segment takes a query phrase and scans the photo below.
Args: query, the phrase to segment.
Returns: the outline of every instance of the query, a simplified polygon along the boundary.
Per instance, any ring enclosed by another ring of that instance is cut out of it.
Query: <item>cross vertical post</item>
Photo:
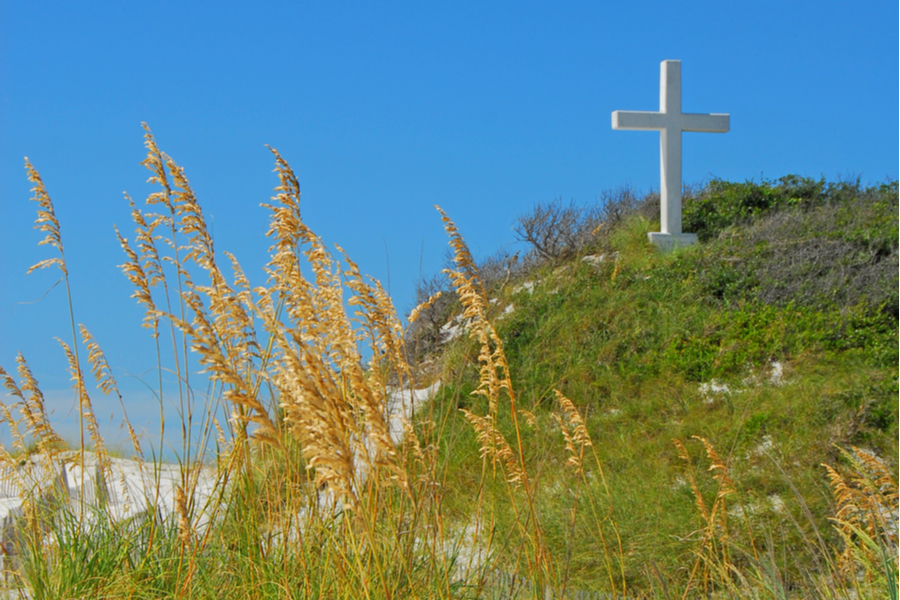
[[[661,229],[661,233],[682,234],[681,209],[682,193],[681,134],[680,123],[675,123],[674,115],[681,116],[681,90],[680,61],[663,61],[661,65],[660,104],[660,112],[666,115],[666,126],[660,133]]]
[[[677,60],[663,60],[660,66],[660,112],[630,111],[613,111],[612,116],[612,129],[635,130],[656,130],[660,132],[660,233],[649,233],[650,240],[664,250],[691,244],[698,242],[696,234],[682,232],[682,177],[681,140],[683,131],[711,132],[722,133],[729,131],[730,119],[729,114],[696,114],[682,113],[681,96],[681,62]]]

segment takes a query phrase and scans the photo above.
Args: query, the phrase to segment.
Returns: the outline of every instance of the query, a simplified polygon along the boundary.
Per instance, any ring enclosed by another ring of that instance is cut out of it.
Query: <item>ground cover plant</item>
[[[686,195],[685,220],[701,234],[701,245],[661,256],[646,240],[659,199],[619,189],[595,209],[547,205],[520,219],[519,234],[535,249],[525,256],[496,255],[478,265],[449,216],[440,211],[454,257],[445,274],[424,282],[406,331],[379,282],[364,277],[339,247],[332,253],[300,218],[298,179],[274,149],[278,186],[270,204],[268,283],[253,288],[234,255],[216,253],[202,210],[183,169],[159,149],[148,129],[146,166],[157,189],[142,208],[133,203],[134,239],[117,231],[148,335],[171,356],[176,389],[156,381],[157,395],[179,398],[185,422],[165,425],[183,431],[178,465],[168,471],[130,428],[135,463],[149,474],[149,491],[134,498],[125,519],[115,510],[114,475],[124,460],[110,455],[96,427],[87,370],[105,394],[120,394],[99,344],[72,314],[70,338],[63,343],[78,399],[82,436],[66,445],[52,429],[36,377],[20,355],[15,372],[0,371],[12,404],[2,409],[14,443],[0,452],[0,477],[21,495],[21,509],[3,531],[5,584],[14,594],[35,598],[594,598],[791,597],[897,598],[897,183],[874,188],[787,178],[774,183],[711,183]],[[33,268],[59,268],[69,289],[64,247],[52,201],[36,170],[27,162],[41,229],[55,254]],[[396,403],[439,381],[438,396],[411,412]],[[204,367],[210,390],[201,396],[189,375],[196,364]],[[171,510],[162,510],[162,483],[172,471]],[[198,396],[208,409],[190,412]]]

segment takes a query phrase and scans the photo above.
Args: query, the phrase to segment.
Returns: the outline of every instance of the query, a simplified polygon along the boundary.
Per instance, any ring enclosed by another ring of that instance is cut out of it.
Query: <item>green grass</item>
[[[553,389],[560,389],[586,415],[601,463],[605,465],[626,550],[629,580],[643,591],[653,588],[657,566],[676,590],[698,542],[692,537],[700,518],[672,439],[687,442],[696,468],[705,467],[702,445],[688,443],[695,436],[708,439],[724,458],[740,491],[740,505],[754,511],[750,529],[760,552],[784,556],[777,568],[785,586],[802,588],[805,574],[814,571],[823,551],[817,548],[798,554],[788,548],[802,548],[819,534],[834,548],[841,544],[828,519],[835,512],[823,464],[840,461],[839,448],[855,445],[874,450],[894,472],[897,468],[897,315],[879,304],[837,294],[811,296],[801,293],[764,303],[759,290],[779,283],[765,280],[746,267],[750,259],[778,261],[742,232],[768,228],[768,220],[802,219],[823,226],[819,212],[847,214],[846,205],[866,209],[853,214],[857,231],[844,231],[846,221],[838,219],[816,233],[824,239],[846,236],[862,246],[882,247],[891,234],[896,258],[896,186],[883,186],[881,198],[846,197],[842,204],[783,208],[803,213],[793,217],[770,207],[759,207],[757,218],[700,245],[667,255],[658,255],[645,239],[653,224],[636,215],[609,235],[602,248],[619,256],[596,267],[576,261],[527,274],[529,279],[540,282],[532,293],[509,286],[497,293],[516,310],[498,322],[521,404],[541,416],[553,408]],[[566,508],[560,452],[547,452],[556,443],[551,420],[538,418],[543,427],[527,436],[534,471],[543,474],[542,488],[549,490],[543,516],[562,523]],[[557,525],[548,537],[557,554],[578,547],[571,568],[583,585],[602,579],[597,534],[586,525],[571,532]],[[468,343],[469,354],[449,352],[444,374],[459,381],[445,390],[441,402],[468,407],[473,403],[465,394],[475,384],[475,347]],[[465,451],[455,452],[450,478],[475,470],[479,463],[468,438]],[[698,474],[701,490],[711,506],[717,484],[711,477]],[[730,393],[703,395],[699,384],[714,380],[731,388]],[[769,383],[770,364],[777,361],[784,370],[781,383]],[[732,542],[745,548],[751,544],[749,533],[736,532]]]

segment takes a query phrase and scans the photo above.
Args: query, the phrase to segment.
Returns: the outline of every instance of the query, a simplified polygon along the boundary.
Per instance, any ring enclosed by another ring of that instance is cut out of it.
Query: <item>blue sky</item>
[[[57,419],[71,418],[72,397],[63,358],[54,337],[70,338],[64,290],[51,270],[24,276],[28,266],[53,254],[32,228],[35,212],[22,160],[27,155],[40,172],[55,203],[70,266],[76,315],[101,343],[138,413],[157,414],[139,381],[156,362],[129,285],[117,268],[123,257],[111,226],[132,237],[124,190],[139,202],[148,194],[140,122],[149,123],[161,148],[183,166],[211,222],[218,249],[235,252],[255,284],[264,283],[266,213],[260,207],[277,183],[267,143],[277,148],[299,174],[304,220],[329,244],[340,243],[363,269],[389,287],[401,312],[411,309],[416,278],[435,274],[444,263],[446,240],[434,204],[440,204],[457,223],[476,256],[485,257],[516,242],[510,226],[536,203],[560,198],[589,205],[605,190],[628,184],[643,192],[659,186],[658,133],[611,131],[612,110],[657,110],[660,60],[682,59],[684,111],[731,113],[730,133],[684,135],[684,182],[776,178],[787,174],[881,182],[898,177],[898,7],[896,2],[449,2],[22,2],[0,1],[0,365],[11,371],[20,349],[51,398]]]

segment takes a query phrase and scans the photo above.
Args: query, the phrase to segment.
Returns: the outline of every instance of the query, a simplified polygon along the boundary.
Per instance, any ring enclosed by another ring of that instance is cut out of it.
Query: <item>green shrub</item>
[[[729,227],[746,224],[755,218],[772,210],[794,206],[810,206],[821,202],[828,197],[830,189],[823,180],[817,181],[792,175],[788,175],[774,182],[764,180],[758,184],[753,182],[733,183],[714,179],[697,194],[685,196],[683,216],[683,229],[697,234],[702,241],[708,241]]]

